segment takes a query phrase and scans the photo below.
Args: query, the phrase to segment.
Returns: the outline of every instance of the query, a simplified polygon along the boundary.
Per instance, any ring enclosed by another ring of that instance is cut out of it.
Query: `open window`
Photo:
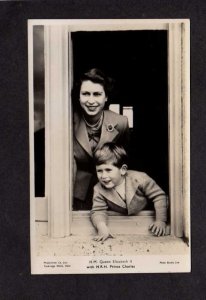
[[[35,193],[36,183],[34,173],[35,167],[34,158],[36,143],[34,136],[34,124],[30,120],[31,179],[31,223],[35,220],[48,222],[48,234],[52,237],[62,237],[72,234],[79,234],[79,227],[86,229],[83,233],[91,233],[93,229],[89,222],[88,212],[72,212],[73,164],[71,91],[74,81],[82,71],[94,66],[104,70],[116,79],[117,84],[116,91],[110,109],[128,116],[131,131],[130,160],[133,168],[147,173],[153,177],[169,196],[170,208],[170,226],[171,234],[180,237],[189,237],[189,101],[189,51],[188,47],[189,35],[189,23],[185,20],[132,20],[125,22],[121,20],[111,21],[112,20],[86,21],[68,20],[59,22],[45,21],[40,22],[34,21],[29,22],[30,38],[29,48],[30,52],[30,119],[33,121],[39,99],[37,95],[38,89],[42,83],[41,96],[41,108],[45,116],[45,126],[43,132],[45,139],[42,152],[45,156],[43,167],[45,171],[43,193]],[[140,213],[138,217],[131,217],[123,233],[132,233],[133,221],[140,229],[140,233],[146,233],[145,229],[153,216],[153,211],[149,209]],[[40,70],[42,74],[39,78],[40,84],[36,78],[36,63],[35,59],[38,51],[44,52]],[[118,227],[126,217],[110,215],[110,221],[114,229]]]

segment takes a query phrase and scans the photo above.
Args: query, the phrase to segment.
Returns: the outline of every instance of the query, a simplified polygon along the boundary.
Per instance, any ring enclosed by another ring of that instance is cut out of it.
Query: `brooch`
[[[107,127],[107,131],[111,132],[115,129],[114,128],[113,124],[108,124]]]

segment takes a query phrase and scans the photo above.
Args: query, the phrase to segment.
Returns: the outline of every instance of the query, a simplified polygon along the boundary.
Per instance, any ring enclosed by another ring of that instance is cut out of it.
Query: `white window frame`
[[[168,93],[169,145],[169,189],[171,224],[171,235],[189,238],[190,228],[190,216],[189,167],[190,150],[189,141],[190,124],[189,119],[189,103],[190,99],[189,92],[190,83],[189,66],[189,20],[181,19],[143,20],[28,20],[29,40],[29,96],[30,130],[30,171],[31,229],[34,228],[33,224],[35,220],[48,221],[48,236],[53,237],[64,237],[70,235],[72,231],[72,189],[73,185],[72,176],[73,153],[72,149],[72,117],[71,98],[72,76],[72,59],[71,32],[80,31],[123,30],[167,30],[168,34],[168,83],[169,89]],[[33,30],[34,25],[44,25],[45,39],[45,144],[46,151],[45,174],[45,198],[35,198],[34,191],[34,140],[33,135],[34,131],[33,118],[34,112],[33,107]]]

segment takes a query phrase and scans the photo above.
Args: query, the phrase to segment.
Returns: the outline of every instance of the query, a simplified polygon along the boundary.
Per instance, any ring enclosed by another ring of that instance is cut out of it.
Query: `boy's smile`
[[[97,176],[100,182],[105,188],[110,189],[121,184],[124,178],[125,173],[126,175],[126,170],[123,166],[120,168],[117,167],[110,163],[106,163],[108,164],[103,164],[96,166]]]

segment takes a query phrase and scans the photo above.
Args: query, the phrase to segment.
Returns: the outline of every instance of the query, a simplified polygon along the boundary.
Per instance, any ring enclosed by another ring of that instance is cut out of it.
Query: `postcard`
[[[136,273],[175,273],[191,271],[190,198],[190,21],[186,19],[109,19],[35,20],[29,19],[28,25],[29,111],[30,139],[30,229],[31,251],[31,274],[83,274]]]

